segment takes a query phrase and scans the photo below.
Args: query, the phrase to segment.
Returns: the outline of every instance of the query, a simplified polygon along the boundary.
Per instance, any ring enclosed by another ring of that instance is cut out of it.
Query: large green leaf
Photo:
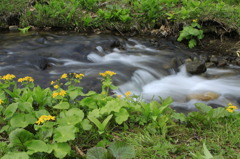
[[[82,92],[82,88],[78,87],[73,87],[75,88],[67,91],[67,92],[71,100],[77,99],[76,98],[77,96],[84,95]]]
[[[54,133],[53,140],[59,142],[66,142],[70,140],[74,140],[75,138],[75,134],[77,130],[77,128],[75,126],[71,125],[67,126],[60,126],[54,130]]]
[[[19,104],[19,108],[18,106],[19,110],[20,110],[24,112],[26,112],[30,113],[34,111],[33,106],[32,108],[32,103],[28,102],[20,102]]]
[[[8,118],[12,117],[13,115],[16,111],[18,107],[18,103],[13,103],[9,105],[4,112],[5,117]]]
[[[29,157],[27,153],[25,152],[8,152],[8,153],[4,155],[1,159],[29,159]]]
[[[12,127],[21,127],[23,128],[29,125],[30,124],[34,124],[36,121],[37,120],[34,115],[30,114],[17,114],[15,115],[11,118],[10,123]]]
[[[219,107],[220,108],[213,109],[213,112],[212,117],[215,118],[220,118],[226,116],[227,112],[226,109]]]
[[[64,109],[68,109],[70,106],[68,102],[62,102],[52,107],[55,109],[62,109],[60,110]]]
[[[126,159],[135,158],[135,151],[134,147],[125,143],[119,141],[111,144],[110,143],[109,149],[110,153],[117,159]]]
[[[123,122],[128,120],[129,114],[127,110],[123,108],[122,107],[118,113],[115,113],[116,118],[115,119],[117,124],[118,122],[119,125],[123,123]]]
[[[81,125],[84,131],[85,130],[90,130],[92,127],[92,125],[91,125],[89,120],[88,119],[84,119],[81,123]]]
[[[88,150],[86,155],[86,159],[109,159],[108,157],[108,153],[106,149],[101,147],[96,147],[92,148]]]
[[[108,101],[106,105],[100,109],[100,114],[106,114],[104,113],[110,114],[112,112],[119,112],[122,107],[123,107],[125,103],[124,102],[120,100],[121,101],[114,100],[110,100],[112,101]]]
[[[207,113],[212,110],[212,107],[209,106],[203,103],[196,103],[195,105],[198,110],[203,113]]]
[[[51,151],[46,143],[40,140],[32,140],[25,142],[24,146],[25,145],[27,147],[28,151],[27,153],[30,155],[32,155],[34,153],[40,152],[44,152],[51,153]]]
[[[48,138],[51,138],[53,134],[53,128],[56,123],[54,122],[47,122],[42,125],[36,125],[35,123],[34,128],[37,132],[35,136],[39,139],[44,140]]]
[[[74,125],[81,122],[83,120],[84,116],[84,115],[83,111],[78,108],[73,108],[71,109],[66,112],[62,111],[64,112],[61,112],[60,117],[57,121],[60,125]]]
[[[23,147],[25,142],[26,142],[33,139],[34,135],[30,132],[24,129],[20,128],[17,128],[19,129],[16,129],[10,133],[9,138],[10,142],[10,146],[21,147]]]
[[[53,146],[54,153],[55,157],[59,158],[63,158],[68,154],[70,153],[71,149],[71,148],[68,143],[55,143]]]

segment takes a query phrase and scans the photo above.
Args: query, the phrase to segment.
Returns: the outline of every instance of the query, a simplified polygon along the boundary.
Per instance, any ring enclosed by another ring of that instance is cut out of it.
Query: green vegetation
[[[189,41],[189,46],[193,48],[202,37],[202,31],[207,32],[209,25],[216,25],[216,24],[226,32],[233,30],[240,32],[240,2],[236,0],[204,0],[200,1],[194,0],[125,0],[118,1],[102,0],[33,0],[29,2],[28,0],[2,0],[0,3],[0,26],[4,27],[15,24],[21,27],[31,26],[42,27],[55,27],[79,31],[94,31],[95,29],[106,30],[116,30],[120,32],[130,32],[135,31],[142,33],[151,32],[151,30],[158,30],[158,34],[162,34],[161,26],[164,26],[168,28],[167,34],[175,34],[180,32],[181,30],[179,42],[185,39]],[[191,20],[198,19],[198,25],[193,25]],[[184,35],[190,28],[191,30],[188,35]],[[196,34],[196,29],[200,31]],[[217,32],[215,27],[213,31]],[[222,35],[224,33],[218,33]],[[193,32],[193,27],[195,31]]]
[[[102,92],[97,92],[91,91],[84,93],[83,88],[79,84],[84,75],[75,73],[64,74],[58,79],[51,82],[51,87],[44,89],[39,86],[34,86],[34,79],[28,76],[14,80],[16,75],[8,74],[0,77],[0,155],[3,159],[14,158],[68,158],[68,157],[93,159],[128,158],[193,158],[199,159],[204,158],[238,158],[240,147],[240,134],[238,133],[240,128],[240,113],[236,110],[236,106],[229,104],[228,108],[220,108],[214,109],[204,104],[196,103],[197,112],[192,112],[187,115],[180,113],[176,113],[170,106],[172,102],[172,98],[162,99],[160,97],[160,102],[154,101],[147,103],[141,100],[129,92],[125,92],[125,98],[119,95],[111,95],[111,90],[117,89],[112,82],[112,77],[117,73],[109,71],[100,73],[102,86]]]

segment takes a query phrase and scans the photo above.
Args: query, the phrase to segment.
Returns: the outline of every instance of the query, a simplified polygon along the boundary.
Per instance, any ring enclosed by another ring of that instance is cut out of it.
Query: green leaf
[[[91,125],[89,120],[88,119],[84,119],[81,123],[81,125],[84,131],[85,130],[90,130],[92,127],[92,125]]]
[[[93,111],[89,112],[88,116],[89,116],[98,117],[96,118],[100,117],[100,109],[94,109]]]
[[[50,114],[47,110],[43,109],[44,110],[35,111],[35,114],[37,118],[39,118],[43,115],[50,115]]]
[[[27,153],[25,152],[8,152],[8,153],[4,155],[1,159],[29,159],[29,157]]]
[[[35,136],[39,139],[44,140],[48,138],[51,138],[53,134],[53,128],[56,123],[54,122],[46,122],[42,125],[36,125],[35,123],[34,128],[37,132]]]
[[[118,122],[119,125],[123,123],[123,122],[128,120],[129,114],[127,110],[123,108],[122,107],[118,113],[115,113],[116,118],[115,119],[117,124]]]
[[[207,113],[212,110],[212,107],[209,106],[203,103],[196,103],[195,105],[198,110],[203,113]]]
[[[188,46],[190,47],[188,48],[192,48],[196,46],[197,45],[197,41],[195,39],[191,39],[189,42]]]
[[[34,124],[37,120],[34,115],[30,114],[17,114],[15,115],[11,118],[10,123],[12,127],[21,127],[23,128],[29,125],[30,124]]]
[[[134,158],[136,157],[135,152],[135,151],[134,147],[125,143],[119,141],[111,144],[110,143],[109,149],[110,153],[117,159],[125,159]]]
[[[88,116],[88,119],[92,122],[98,127],[100,135],[101,134],[104,132],[106,126],[112,117],[114,115],[109,115],[103,122],[102,124],[97,118],[96,118],[92,116]]]
[[[62,102],[52,107],[55,109],[62,109],[60,110],[64,109],[68,109],[70,106],[68,102]]]
[[[77,128],[75,126],[71,125],[69,126],[60,126],[55,129],[54,132],[53,140],[59,142],[66,142],[70,140],[74,140],[75,138],[75,133],[77,132]]]
[[[77,87],[76,89],[76,86],[74,90],[71,90],[67,91],[69,96],[71,100],[74,100],[77,96],[82,95],[83,95],[82,90],[82,88]]]
[[[119,112],[120,110],[124,105],[125,104],[124,101],[110,100],[112,101],[108,101],[106,105],[104,107],[100,109],[100,114],[106,114],[104,113],[110,114],[112,112]]]
[[[30,113],[34,111],[33,106],[32,108],[32,103],[28,102],[20,102],[19,105],[19,110],[21,110],[21,111]]]
[[[86,159],[109,159],[108,156],[108,154],[106,149],[101,147],[96,147],[92,148],[88,150],[86,155]]]
[[[28,151],[27,153],[30,155],[34,154],[32,153],[41,152],[45,152],[50,153],[48,145],[44,142],[40,140],[31,140],[26,142],[23,144],[27,147]]]
[[[182,122],[186,122],[187,121],[186,116],[182,113],[175,113],[171,116],[173,119],[180,120]]]
[[[205,159],[209,159],[213,158],[212,154],[210,153],[205,144],[204,142],[203,145],[203,151],[205,156],[204,157]]]
[[[9,105],[4,112],[5,117],[6,119],[12,117],[13,115],[16,111],[18,107],[18,103],[13,103]]]
[[[63,158],[68,154],[70,154],[71,148],[68,143],[55,143],[53,146],[54,153],[55,157],[59,158]]]
[[[30,132],[21,128],[17,128],[19,129],[16,129],[10,133],[9,137],[10,143],[11,148],[12,146],[17,147],[22,147],[24,144],[26,142],[33,139],[34,135]]]
[[[71,109],[66,112],[61,112],[60,117],[62,117],[58,119],[57,122],[61,125],[74,125],[81,122],[83,120],[84,116],[84,115],[83,111],[78,108],[73,108]]]
[[[214,118],[220,118],[226,116],[227,112],[226,109],[220,107],[218,108],[212,110],[214,110],[212,116]]]

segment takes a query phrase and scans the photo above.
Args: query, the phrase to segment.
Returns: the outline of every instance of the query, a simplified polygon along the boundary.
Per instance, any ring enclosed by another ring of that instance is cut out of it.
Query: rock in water
[[[205,62],[203,61],[190,61],[186,63],[186,69],[188,73],[193,74],[200,74],[206,72],[207,68],[206,69]]]
[[[204,92],[206,93],[201,93],[191,94],[187,96],[187,99],[190,100],[195,99],[203,101],[207,101],[217,99],[220,95],[218,93],[212,92]]]

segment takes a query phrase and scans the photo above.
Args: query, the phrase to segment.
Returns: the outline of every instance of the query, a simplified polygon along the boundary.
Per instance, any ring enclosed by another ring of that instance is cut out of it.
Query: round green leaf
[[[52,107],[55,109],[68,109],[70,106],[68,102],[62,102],[58,104]]]
[[[55,140],[53,141],[61,142],[65,142],[70,140],[74,140],[75,138],[75,133],[77,130],[77,128],[75,126],[71,125],[69,126],[59,126],[59,127],[55,129],[53,139]]]
[[[50,153],[51,151],[49,152],[49,148],[47,144],[44,142],[40,140],[31,140],[26,142],[25,141],[24,146],[26,146],[28,150],[27,154],[28,153],[30,155],[34,154],[32,153],[41,152],[47,152]]]
[[[30,132],[24,129],[20,128],[18,129],[16,129],[10,133],[9,138],[10,142],[10,146],[21,147],[22,147],[24,143],[28,141],[33,139],[34,135]]]
[[[0,159],[29,159],[29,157],[27,153],[25,152],[10,152],[6,154]]]

